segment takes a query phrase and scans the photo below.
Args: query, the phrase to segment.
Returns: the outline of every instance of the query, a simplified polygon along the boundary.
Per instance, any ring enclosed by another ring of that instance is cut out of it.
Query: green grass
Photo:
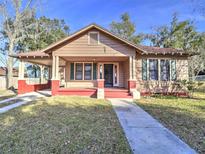
[[[151,97],[143,98],[138,101],[136,101],[136,103],[158,120],[164,125],[168,128],[170,129],[176,134],[183,140],[200,153],[205,153],[205,93],[196,93],[192,99],[186,98],[181,98],[166,96]]]
[[[13,97],[17,96],[16,95],[13,91],[9,90],[0,90],[0,101],[6,99]]]
[[[0,103],[0,108],[10,105],[16,103],[23,100],[19,99],[15,99],[1,104]]]
[[[81,97],[75,97],[57,96],[59,97],[44,98],[10,111],[4,114],[0,115],[0,149],[1,153],[118,153],[131,153],[130,148],[125,137],[115,114],[110,103],[104,100],[99,100]]]

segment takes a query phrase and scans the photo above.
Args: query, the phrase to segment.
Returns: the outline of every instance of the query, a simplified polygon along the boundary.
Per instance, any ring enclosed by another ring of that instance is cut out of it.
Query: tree
[[[50,19],[43,16],[38,19],[34,18],[31,19],[31,22],[33,22],[37,23],[37,27],[30,29],[30,37],[28,37],[19,42],[19,47],[21,48],[20,50],[26,51],[33,50],[31,51],[38,50],[44,48],[53,43],[65,37],[69,34],[69,26],[65,24],[65,22],[64,20],[54,19]]]
[[[177,15],[175,13],[173,17],[173,18],[170,24],[171,25],[166,25],[158,27],[155,29],[153,34],[151,34],[147,35],[147,39],[148,39],[152,42],[153,46],[162,47],[168,48],[169,47],[183,50],[189,53],[198,53],[198,55],[193,56],[190,60],[189,62],[190,74],[192,76],[196,75],[200,71],[204,69],[205,67],[204,46],[203,48],[204,40],[204,34],[197,32],[193,22],[188,20],[182,21],[178,21]]]
[[[140,35],[135,35],[135,26],[134,22],[132,22],[128,13],[125,13],[121,15],[121,22],[117,22],[113,21],[110,25],[110,28],[111,32],[112,32],[117,35],[121,36],[122,38],[129,39],[127,40],[134,42],[132,43],[139,44],[142,40],[142,36]]]
[[[12,82],[11,82],[13,75],[13,65],[14,61],[12,57],[8,56],[14,54],[17,50],[16,51],[17,45],[17,43],[22,40],[27,36],[28,29],[35,25],[35,23],[32,23],[28,22],[34,15],[35,14],[36,4],[34,0],[25,0],[27,1],[19,0],[5,0],[2,2],[0,2],[0,16],[2,20],[1,31],[1,37],[3,40],[5,44],[4,48],[1,50],[1,54],[3,54],[5,58],[7,69],[7,88],[11,88],[12,86]]]

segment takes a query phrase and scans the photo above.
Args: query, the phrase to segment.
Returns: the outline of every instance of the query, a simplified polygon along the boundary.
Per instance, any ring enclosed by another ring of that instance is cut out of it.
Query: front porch
[[[101,98],[131,98],[132,91],[136,90],[136,81],[135,64],[135,60],[134,56],[126,57],[79,57],[57,56],[53,56],[49,61],[47,58],[47,65],[46,65],[49,69],[49,80],[47,84],[41,85],[31,85],[27,84],[22,74],[24,74],[24,63],[27,59],[21,59],[19,67],[19,80],[18,84],[19,94],[22,94],[27,92],[50,88],[52,95],[74,95],[87,96]]]

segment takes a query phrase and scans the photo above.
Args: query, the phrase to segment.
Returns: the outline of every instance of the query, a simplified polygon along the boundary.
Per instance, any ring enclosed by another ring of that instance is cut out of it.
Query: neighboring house
[[[122,93],[131,93],[134,98],[139,97],[139,93],[144,94],[152,92],[162,93],[167,92],[173,92],[173,86],[176,80],[183,79],[188,79],[188,62],[187,60],[190,55],[180,50],[169,48],[164,48],[143,46],[134,44],[126,40],[95,24],[92,24],[88,26],[40,51],[37,51],[25,53],[21,53],[12,56],[20,59],[21,63],[20,64],[19,93],[23,93],[44,88],[48,88],[51,84],[52,95],[69,95],[73,94],[78,95],[92,95],[97,94],[97,98],[112,97],[131,97]],[[48,85],[33,85],[29,89],[22,74],[24,74],[23,63],[24,61],[49,67],[51,80]],[[64,68],[64,70],[59,74],[59,68]],[[60,80],[64,80],[63,84],[60,85]]]
[[[7,74],[7,67],[0,67],[0,76],[6,76]],[[18,77],[18,69],[17,68],[13,68],[13,77]]]

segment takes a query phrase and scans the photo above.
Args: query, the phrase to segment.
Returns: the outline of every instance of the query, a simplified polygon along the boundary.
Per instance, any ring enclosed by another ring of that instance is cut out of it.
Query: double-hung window
[[[158,60],[156,59],[150,59],[149,62],[149,74],[150,80],[158,80]]]
[[[90,63],[84,63],[84,80],[91,80],[92,78],[92,64]]]
[[[156,80],[167,81],[172,80],[170,81],[175,81],[177,77],[176,72],[176,60],[160,59],[142,59],[142,80]]]
[[[76,63],[75,68],[75,80],[82,80],[83,78],[83,63]]]
[[[162,81],[166,81],[170,80],[170,61],[168,60],[160,60],[160,78]]]
[[[97,78],[97,64],[95,63],[82,62],[78,62],[76,63],[71,63],[70,66],[70,80],[96,80]]]

